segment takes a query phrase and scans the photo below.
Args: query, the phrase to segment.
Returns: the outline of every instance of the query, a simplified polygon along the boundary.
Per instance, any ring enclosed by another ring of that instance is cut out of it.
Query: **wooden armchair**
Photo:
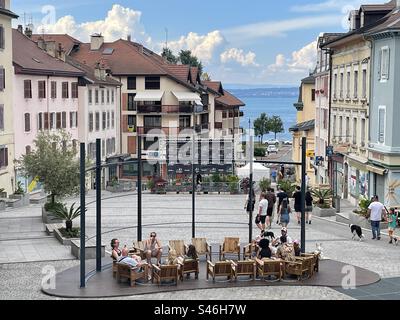
[[[253,257],[253,253],[255,253],[256,254],[258,250],[258,246],[254,243],[251,243],[245,246],[244,245],[243,252],[243,258],[244,260],[248,259],[252,259]]]
[[[131,287],[135,286],[135,281],[139,279],[145,279],[146,282],[148,278],[148,267],[147,263],[144,263],[141,271],[137,271],[130,266],[126,264],[116,262],[117,271],[116,273],[116,277],[118,282],[121,282],[121,278],[126,278],[129,280],[130,284]]]
[[[197,255],[200,256],[204,255],[206,256],[206,260],[208,260],[212,261],[212,249],[210,245],[208,243],[206,239],[207,238],[192,238],[192,245],[194,245],[196,249]]]
[[[319,262],[320,258],[319,253],[303,253],[302,252],[301,257],[311,257],[313,258],[312,263],[312,274],[313,276],[314,272],[318,272],[319,270]]]
[[[239,261],[235,262],[231,260],[234,279],[237,280],[239,275],[240,276],[250,276],[251,279],[252,277],[252,280],[255,280],[256,272],[255,261],[251,260],[247,260],[245,261]]]
[[[185,256],[185,255],[187,251],[187,246],[185,245],[183,240],[170,240],[168,245],[168,249],[169,251],[174,249],[175,250],[178,257],[181,256],[181,257]]]
[[[301,281],[302,280],[304,279],[305,274],[308,278],[310,275],[311,263],[313,258],[311,257],[305,257],[301,258],[297,257],[296,261],[285,261],[284,266],[284,275],[288,274],[297,276],[297,280]]]
[[[267,277],[272,276],[276,277],[276,281],[280,281],[282,278],[283,273],[284,261],[280,259],[275,259],[263,258],[261,261],[257,259],[257,274],[264,280],[266,275]]]
[[[129,254],[134,254],[139,256],[143,259],[147,258],[146,257],[145,250],[144,251],[145,245],[145,241],[134,241],[133,244],[133,250],[132,248],[129,252]]]
[[[197,258],[196,260],[192,259],[186,259],[181,263],[180,264],[179,273],[181,281],[183,281],[183,277],[185,273],[186,274],[188,278],[189,277],[191,273],[195,273],[195,277],[196,281],[198,279],[199,271],[199,261]]]
[[[207,261],[207,272],[206,277],[208,281],[210,274],[213,279],[213,282],[215,282],[215,278],[218,276],[226,276],[228,280],[232,281],[233,273],[232,265],[232,261],[227,260],[229,261],[220,261],[213,263],[211,261]]]
[[[237,254],[238,256],[238,260],[240,260],[240,243],[239,238],[233,237],[225,237],[223,244],[220,245],[220,249],[219,258],[220,261],[224,259],[225,259],[225,254]]]
[[[155,280],[158,285],[161,285],[162,281],[174,280],[173,281],[173,285],[177,285],[179,276],[178,265],[163,265],[159,266],[153,265],[153,269],[152,284]]]

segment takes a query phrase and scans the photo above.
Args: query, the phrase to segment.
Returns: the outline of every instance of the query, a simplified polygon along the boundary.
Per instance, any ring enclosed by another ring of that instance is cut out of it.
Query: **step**
[[[62,223],[55,223],[53,224],[45,224],[46,233],[49,235],[52,235],[53,234],[55,229],[59,229],[64,227],[65,225]]]

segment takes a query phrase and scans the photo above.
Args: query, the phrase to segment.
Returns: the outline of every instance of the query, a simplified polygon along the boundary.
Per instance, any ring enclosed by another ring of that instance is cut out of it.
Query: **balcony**
[[[156,127],[146,126],[148,127],[138,127],[138,133],[144,135],[142,134],[147,134],[152,131],[154,130],[155,131],[154,134],[156,135],[158,130],[159,134],[161,130],[163,132],[168,135],[169,129],[170,128]]]
[[[174,114],[185,113],[189,114],[193,113],[193,105],[139,105],[138,103],[137,108],[137,112],[140,113],[145,114],[149,113],[170,114]],[[208,112],[208,106],[196,106],[195,113],[199,113]]]

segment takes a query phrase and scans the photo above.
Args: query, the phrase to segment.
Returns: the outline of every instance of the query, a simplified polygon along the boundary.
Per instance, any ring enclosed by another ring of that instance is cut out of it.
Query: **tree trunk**
[[[51,203],[54,204],[55,202],[55,195],[53,194],[51,194]]]
[[[275,133],[275,139],[276,141],[277,134],[275,131],[274,135]]]

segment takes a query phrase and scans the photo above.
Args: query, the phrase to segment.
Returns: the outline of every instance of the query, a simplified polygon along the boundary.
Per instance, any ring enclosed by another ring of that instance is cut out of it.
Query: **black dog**
[[[353,235],[352,239],[353,241],[356,235],[359,237],[359,241],[363,241],[362,240],[364,237],[363,233],[362,235],[362,230],[360,226],[351,224],[349,226],[351,230],[351,232]]]
[[[264,231],[263,237],[265,238],[269,238],[270,240],[274,240],[275,238],[274,233],[271,231]]]

